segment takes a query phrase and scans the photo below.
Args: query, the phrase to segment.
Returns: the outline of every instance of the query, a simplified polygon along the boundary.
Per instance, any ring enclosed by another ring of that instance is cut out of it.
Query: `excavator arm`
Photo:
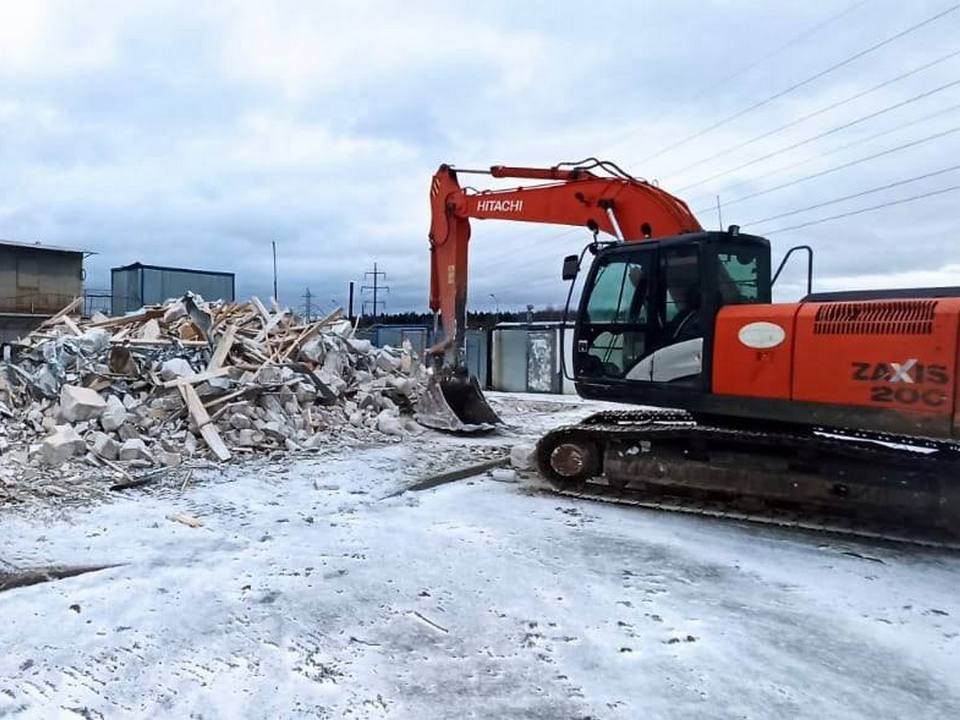
[[[431,257],[430,309],[440,313],[444,340],[431,350],[444,356],[446,364],[460,365],[465,330],[468,269],[468,246],[471,233],[470,219],[496,219],[584,227],[594,232],[603,232],[621,241],[636,241],[702,230],[701,226],[684,202],[650,183],[629,176],[611,163],[592,160],[569,167],[535,168],[495,166],[487,170],[457,170],[448,165],[441,165],[433,177],[430,192],[431,213],[430,244]],[[551,181],[544,184],[500,190],[476,191],[460,187],[458,173],[487,174],[493,177]],[[599,176],[592,171],[598,168],[608,171],[610,176]]]
[[[430,242],[431,259],[430,309],[441,316],[443,339],[427,351],[438,360],[438,366],[419,401],[417,413],[420,423],[444,430],[465,431],[490,428],[501,420],[487,403],[476,377],[469,376],[463,356],[465,334],[468,272],[468,248],[471,232],[470,219],[496,219],[584,227],[596,234],[602,231],[621,241],[636,241],[701,230],[701,226],[683,201],[644,181],[635,179],[611,163],[592,159],[579,163],[540,168],[495,166],[487,170],[463,170],[442,164],[433,177],[430,190],[431,215]],[[479,191],[461,187],[457,175],[468,173],[547,182],[510,189]]]

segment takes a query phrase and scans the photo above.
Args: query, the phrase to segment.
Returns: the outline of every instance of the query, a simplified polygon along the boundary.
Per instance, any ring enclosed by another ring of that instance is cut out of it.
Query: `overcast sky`
[[[952,7],[951,1],[767,2],[724,0],[685,2],[313,2],[55,2],[0,0],[0,238],[80,247],[99,253],[87,261],[88,287],[109,287],[109,267],[135,262],[235,271],[239,296],[271,296],[270,240],[278,241],[281,302],[298,307],[308,285],[322,307],[345,302],[347,283],[378,262],[390,285],[387,310],[426,309],[428,180],[440,162],[475,168],[495,164],[546,165],[596,154],[687,199],[706,227],[718,226],[715,196],[720,194],[724,221],[761,234],[808,221],[960,185],[956,170],[760,224],[757,220],[960,165],[960,92],[960,58],[960,27],[960,10],[945,15],[712,130],[700,132]],[[770,236],[776,259],[791,245],[809,242],[817,251],[817,287],[960,283],[959,191]],[[502,308],[563,303],[566,289],[558,276],[562,257],[587,241],[585,230],[476,221],[471,242],[471,304],[476,309]],[[916,141],[916,145],[737,202],[740,198]],[[780,288],[781,298],[799,295],[800,263]]]

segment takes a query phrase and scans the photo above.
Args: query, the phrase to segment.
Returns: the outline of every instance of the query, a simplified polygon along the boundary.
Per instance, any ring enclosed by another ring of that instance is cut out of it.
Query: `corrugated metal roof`
[[[203,275],[231,277],[235,277],[235,274],[230,272],[165,266],[153,265],[136,262],[131,264],[123,266],[111,268],[111,272],[141,269],[191,273]]]
[[[40,242],[30,243],[0,239],[0,246],[18,247],[57,252],[74,253],[78,253],[86,255],[90,255],[97,254],[91,251],[79,248],[71,248],[41,244]]]

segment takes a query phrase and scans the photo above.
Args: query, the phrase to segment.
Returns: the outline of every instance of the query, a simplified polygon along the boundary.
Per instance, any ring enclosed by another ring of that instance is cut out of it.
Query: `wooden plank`
[[[231,401],[249,394],[253,394],[259,392],[259,388],[256,386],[247,386],[226,395],[218,397],[208,402],[205,406],[206,409],[210,409],[216,406],[231,402]]]
[[[301,332],[293,342],[282,352],[279,351],[283,348],[283,343],[280,344],[271,359],[275,359],[281,362],[286,360],[292,352],[302,344],[308,337],[319,329],[319,324],[315,324],[309,326]]]
[[[180,393],[203,438],[208,446],[221,461],[227,461],[232,457],[230,452],[225,445],[202,402],[193,386],[189,384],[177,385]]]
[[[511,461],[510,456],[504,456],[492,460],[486,461],[467,467],[427,477],[418,481],[403,489],[394,492],[380,499],[385,499],[398,496],[408,491],[420,491],[433,488],[441,485],[479,475],[495,468],[509,466]]]
[[[167,519],[180,523],[192,528],[198,528],[203,526],[203,522],[200,519],[185,513],[173,513],[167,515]]]
[[[157,339],[153,340],[137,338],[133,338],[121,339],[113,338],[109,341],[111,345],[127,345],[139,347],[161,347],[175,345],[174,341],[167,339]],[[204,341],[192,340],[177,340],[176,344],[185,347],[208,347],[208,343]]]
[[[310,337],[319,331],[325,325],[332,322],[337,319],[343,314],[343,310],[336,308],[324,317],[309,325],[307,325],[294,342],[290,345],[279,355],[275,357],[278,362],[283,362],[289,358],[294,351],[299,349],[302,344]]]
[[[264,362],[268,360],[267,356],[263,354],[258,344],[242,336],[238,336],[241,345],[250,356]]]
[[[68,315],[74,313],[83,302],[83,297],[76,297],[62,309],[52,316],[41,323],[39,327],[47,327],[55,324]]]
[[[209,371],[217,370],[222,366],[234,344],[237,331],[237,326],[233,324],[229,324],[218,342],[215,350],[208,364],[207,369]]]
[[[228,374],[230,368],[219,368],[215,370],[209,370],[178,378],[168,381],[161,382],[160,386],[164,388],[174,388],[183,385],[194,385],[218,377]]]
[[[83,334],[79,327],[77,325],[68,315],[64,315],[60,320],[75,336],[79,336]]]
[[[270,318],[270,314],[265,307],[258,297],[252,296],[250,301],[251,303],[260,315],[264,322],[265,323],[269,322]]]
[[[162,317],[165,311],[161,308],[148,310],[133,315],[129,315],[111,318],[107,320],[96,323],[90,323],[87,327],[94,328],[105,328],[122,326],[145,321],[155,318]]]
[[[274,315],[266,322],[261,330],[255,338],[255,342],[262,342],[266,340],[270,334],[276,329],[283,317],[282,315]]]

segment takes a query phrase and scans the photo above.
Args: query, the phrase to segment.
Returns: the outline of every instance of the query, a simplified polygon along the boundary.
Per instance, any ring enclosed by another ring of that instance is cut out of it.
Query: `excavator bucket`
[[[416,408],[416,418],[419,423],[432,428],[452,432],[479,432],[491,430],[503,422],[487,401],[475,376],[458,373],[445,368],[433,373],[430,377],[426,388],[420,398]]]

